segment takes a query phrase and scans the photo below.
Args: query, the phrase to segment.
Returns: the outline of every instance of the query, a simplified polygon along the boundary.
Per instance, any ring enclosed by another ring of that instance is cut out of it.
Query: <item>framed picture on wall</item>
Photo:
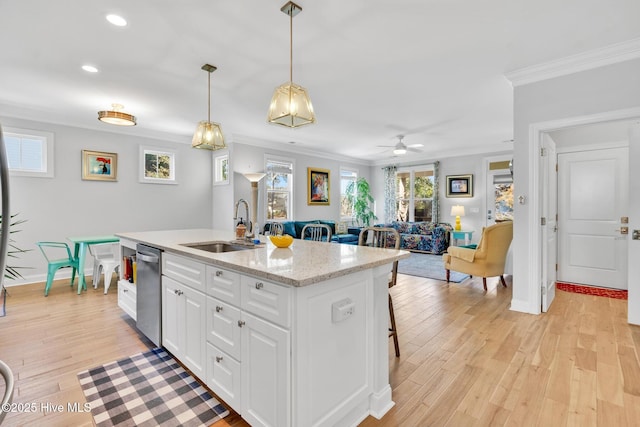
[[[85,180],[112,181],[117,181],[117,153],[100,152],[96,151],[82,150],[82,179]]]
[[[473,177],[472,173],[467,175],[450,175],[446,176],[446,197],[452,198],[467,197],[473,197]]]
[[[308,198],[307,205],[330,205],[330,171],[325,169],[311,168],[308,168]]]

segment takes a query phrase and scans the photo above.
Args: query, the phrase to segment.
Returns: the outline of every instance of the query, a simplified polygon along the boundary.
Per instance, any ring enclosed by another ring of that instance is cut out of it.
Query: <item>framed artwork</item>
[[[214,185],[222,185],[229,184],[229,158],[228,154],[214,157]]]
[[[308,198],[307,205],[330,205],[330,171],[325,169],[319,169],[309,167],[311,168],[307,168],[308,172]]]
[[[450,175],[446,176],[446,197],[454,198],[465,197],[473,197],[473,177],[472,173],[467,175]]]
[[[100,152],[96,151],[82,150],[82,179],[85,180],[112,181],[117,181],[117,153]]]
[[[140,146],[140,162],[139,181],[142,183],[165,184],[177,184],[176,175],[176,156],[175,151],[159,148]]]

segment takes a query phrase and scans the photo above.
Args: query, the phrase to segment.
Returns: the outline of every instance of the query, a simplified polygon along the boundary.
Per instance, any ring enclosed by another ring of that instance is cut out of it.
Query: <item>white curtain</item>
[[[397,166],[388,166],[383,168],[384,174],[384,222],[389,223],[396,219],[396,188],[395,183]]]

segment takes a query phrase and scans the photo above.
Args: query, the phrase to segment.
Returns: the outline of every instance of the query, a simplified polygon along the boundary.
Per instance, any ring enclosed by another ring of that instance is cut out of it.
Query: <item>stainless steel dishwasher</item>
[[[162,321],[161,310],[162,306],[161,301],[162,292],[161,281],[161,250],[156,248],[141,244],[137,244],[136,251],[137,276],[136,293],[137,297],[136,304],[137,317],[136,324],[137,328],[157,346],[161,346],[161,319]]]

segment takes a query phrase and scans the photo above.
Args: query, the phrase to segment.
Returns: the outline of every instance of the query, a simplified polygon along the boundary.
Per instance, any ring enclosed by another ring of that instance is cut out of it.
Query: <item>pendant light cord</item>
[[[211,96],[210,83],[211,71],[208,71],[208,122],[211,122],[210,118],[211,102]]]
[[[290,10],[289,14],[290,18],[290,83],[294,82],[293,81],[292,76],[292,63],[293,59],[292,48],[292,37],[293,39],[292,31],[293,11],[294,10]]]

